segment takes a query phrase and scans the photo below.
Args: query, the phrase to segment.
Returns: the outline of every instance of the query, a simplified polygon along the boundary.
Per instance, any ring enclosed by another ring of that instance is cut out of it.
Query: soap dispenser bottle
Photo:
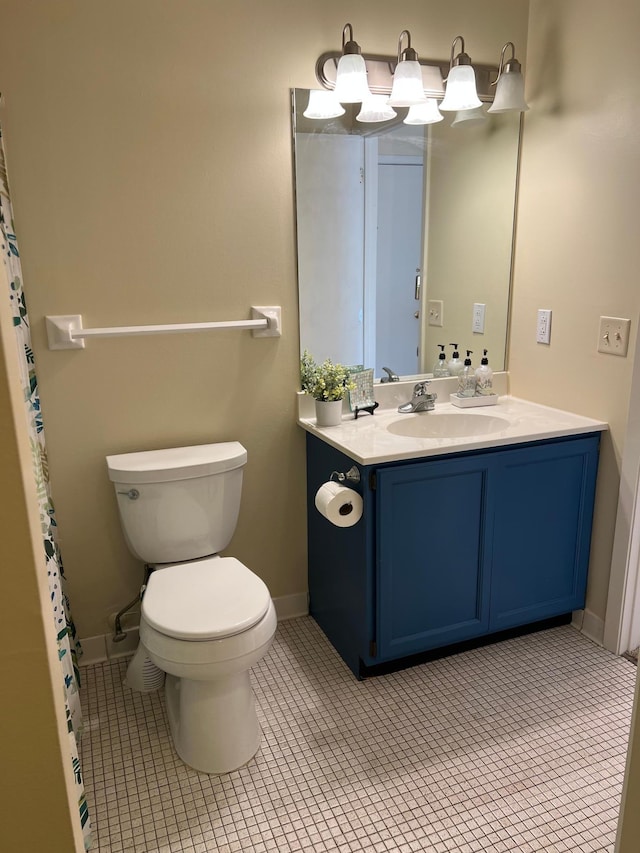
[[[493,372],[488,363],[487,353],[487,349],[484,349],[481,364],[475,371],[476,379],[476,393],[479,395],[486,396],[494,394],[492,384]]]
[[[434,378],[448,377],[451,375],[446,362],[445,345],[437,345],[441,350],[438,356],[438,358],[433,367],[433,374]]]
[[[464,367],[463,363],[460,359],[458,349],[458,344],[454,343],[449,343],[454,349],[452,357],[448,362],[448,366],[449,372],[451,376],[458,376],[463,368]]]
[[[476,390],[476,376],[470,357],[473,351],[467,350],[467,356],[464,361],[463,369],[458,376],[458,396],[463,397],[471,397],[475,396]]]

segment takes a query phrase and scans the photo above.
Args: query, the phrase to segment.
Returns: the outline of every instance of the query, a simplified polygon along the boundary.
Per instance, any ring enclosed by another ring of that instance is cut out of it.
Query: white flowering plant
[[[348,369],[344,366],[327,359],[320,364],[316,363],[310,353],[305,349],[301,358],[300,367],[301,382],[302,390],[311,395],[316,401],[341,401],[349,391],[353,390],[355,386],[349,375]]]

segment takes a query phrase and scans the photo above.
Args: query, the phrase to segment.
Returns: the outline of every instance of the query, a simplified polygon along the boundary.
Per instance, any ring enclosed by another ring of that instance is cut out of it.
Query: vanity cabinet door
[[[491,608],[490,631],[497,631],[566,613],[584,607],[599,440],[598,435],[496,454],[496,465],[492,474],[496,495],[492,555]]]
[[[377,469],[376,520],[377,639],[379,660],[390,660],[481,635],[488,630],[488,577],[486,567],[486,520],[490,500],[486,458],[479,457],[438,461]]]

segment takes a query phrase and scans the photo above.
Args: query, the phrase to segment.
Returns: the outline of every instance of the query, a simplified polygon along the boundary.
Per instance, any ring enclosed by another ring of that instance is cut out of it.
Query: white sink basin
[[[447,413],[428,412],[424,413],[403,415],[389,424],[386,428],[391,434],[417,438],[457,438],[471,436],[481,436],[502,431],[510,425],[509,421],[501,417],[464,412],[456,413]]]

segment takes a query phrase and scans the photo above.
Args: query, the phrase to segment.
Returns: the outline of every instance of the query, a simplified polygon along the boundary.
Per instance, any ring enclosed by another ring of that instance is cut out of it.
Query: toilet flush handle
[[[137,500],[140,496],[140,492],[134,488],[129,489],[131,490],[123,491],[117,491],[117,495],[118,494],[126,495],[130,500]]]

